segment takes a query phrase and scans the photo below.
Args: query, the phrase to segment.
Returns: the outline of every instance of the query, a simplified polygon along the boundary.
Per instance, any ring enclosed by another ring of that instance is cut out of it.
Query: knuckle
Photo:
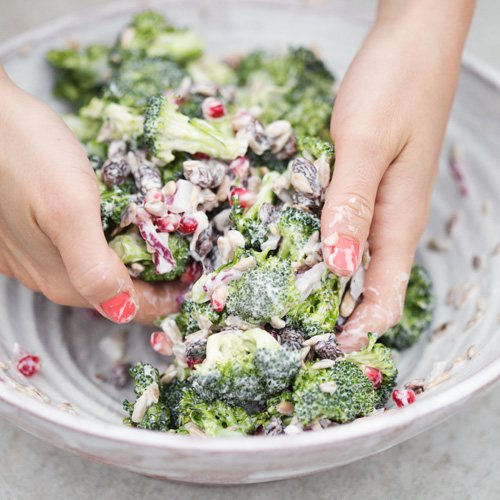
[[[97,291],[100,294],[105,294],[107,288],[110,288],[112,281],[112,270],[111,266],[103,262],[93,262],[91,263],[80,263],[78,267],[68,270],[72,284],[79,293],[86,297],[93,296]]]
[[[327,207],[331,219],[335,224],[345,224],[354,229],[358,227],[369,227],[373,217],[374,211],[372,203],[363,195],[351,193],[343,193],[342,195],[335,198]]]

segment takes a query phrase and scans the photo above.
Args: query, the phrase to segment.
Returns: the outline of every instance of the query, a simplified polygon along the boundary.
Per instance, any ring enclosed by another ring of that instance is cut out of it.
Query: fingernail
[[[338,274],[345,275],[352,274],[356,270],[359,256],[359,245],[357,241],[350,237],[342,235],[338,235],[338,240],[331,248],[331,252],[328,261],[329,267],[334,269]]]
[[[136,310],[136,306],[134,302],[127,293],[122,293],[117,296],[105,302],[101,303],[101,307],[105,314],[113,321],[121,324],[129,322],[134,317]]]

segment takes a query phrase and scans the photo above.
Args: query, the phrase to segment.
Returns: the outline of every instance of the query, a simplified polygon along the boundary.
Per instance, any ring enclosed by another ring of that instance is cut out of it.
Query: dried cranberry
[[[33,355],[29,355],[20,359],[17,364],[17,367],[20,373],[26,377],[30,377],[38,373],[41,369],[41,365],[39,357]]]
[[[381,386],[383,378],[382,372],[379,370],[375,368],[366,365],[365,370],[365,374],[372,382],[375,390],[378,390]]]
[[[413,390],[409,389],[410,390],[394,390],[392,394],[392,398],[393,400],[399,408],[408,406],[414,403],[416,399],[415,394]]]
[[[187,284],[192,284],[196,282],[200,278],[203,273],[203,267],[201,263],[193,259],[188,262],[185,270],[181,276],[180,279],[181,282]]]
[[[186,234],[190,234],[195,232],[198,226],[198,221],[194,217],[184,214],[181,218],[179,227],[180,231]]]

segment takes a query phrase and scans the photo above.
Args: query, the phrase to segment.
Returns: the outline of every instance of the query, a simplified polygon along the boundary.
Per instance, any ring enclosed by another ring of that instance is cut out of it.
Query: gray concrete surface
[[[500,499],[500,482],[497,477],[500,463],[500,432],[497,428],[500,411],[500,400],[497,387],[472,403],[446,422],[402,444],[382,453],[332,471],[286,481],[260,485],[235,487],[208,487],[177,484],[139,476],[112,468],[66,453],[36,439],[4,421],[0,421],[0,500],[51,499],[102,499],[111,500],[167,498],[169,500],[218,499],[288,499],[334,500],[343,499],[392,499],[399,498],[420,499]],[[35,25],[66,13],[107,3],[100,0],[0,0],[0,42]],[[493,0],[479,0],[474,21],[466,47],[500,70],[500,32],[496,24],[500,16],[500,2]],[[373,9],[376,3],[371,0],[343,1],[364,8]]]

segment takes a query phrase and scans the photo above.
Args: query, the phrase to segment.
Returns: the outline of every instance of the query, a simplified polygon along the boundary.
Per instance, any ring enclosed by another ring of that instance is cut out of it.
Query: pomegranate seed
[[[414,403],[416,398],[415,394],[413,390],[409,389],[410,390],[394,390],[392,394],[392,398],[393,400],[399,408],[408,406]]]
[[[160,188],[151,188],[146,194],[144,200],[144,204],[145,204],[154,200],[159,200],[163,202],[164,200],[164,196]]]
[[[202,108],[203,113],[206,119],[211,120],[218,119],[227,115],[227,111],[224,105],[221,100],[213,97],[208,97],[203,101]]]
[[[238,157],[230,163],[229,168],[234,174],[237,178],[241,179],[245,179],[249,172],[250,163],[247,157],[243,156],[244,157]]]
[[[198,221],[193,217],[189,215],[185,214],[183,214],[180,220],[180,224],[179,227],[180,231],[186,234],[190,234],[195,232],[198,226]]]
[[[209,160],[211,157],[208,155],[204,153],[200,152],[197,152],[192,156],[196,159],[201,161],[204,160]]]
[[[228,291],[228,286],[225,284],[220,284],[216,286],[211,295],[211,305],[216,311],[220,312],[224,309]]]
[[[20,359],[17,364],[17,367],[20,373],[26,377],[30,377],[36,374],[41,370],[41,366],[40,359],[36,356],[32,355],[28,355]]]
[[[30,355],[30,353],[25,347],[20,344],[16,342],[14,344],[13,351],[14,357],[19,360],[29,355]]]
[[[179,228],[180,224],[181,217],[177,214],[170,213],[162,217],[154,219],[155,225],[160,232],[171,232],[175,231]]]
[[[365,370],[365,374],[372,382],[375,390],[379,389],[382,383],[383,375],[381,371],[375,368],[366,365]]]
[[[230,205],[234,205],[233,197],[237,196],[238,198],[237,202],[243,207],[248,207],[254,204],[258,195],[252,191],[244,188],[233,188],[230,193],[229,199]]]
[[[158,331],[151,334],[150,341],[151,347],[160,354],[165,355],[172,355],[173,351],[172,349],[173,343],[169,336],[165,332],[161,331]]]
[[[196,282],[200,278],[203,273],[203,267],[201,263],[194,260],[188,262],[185,270],[181,276],[180,279],[181,282],[187,284],[192,284]]]
[[[204,360],[205,359],[198,360],[190,358],[186,358],[186,362],[188,366],[192,371],[194,367],[194,366],[203,362]]]

